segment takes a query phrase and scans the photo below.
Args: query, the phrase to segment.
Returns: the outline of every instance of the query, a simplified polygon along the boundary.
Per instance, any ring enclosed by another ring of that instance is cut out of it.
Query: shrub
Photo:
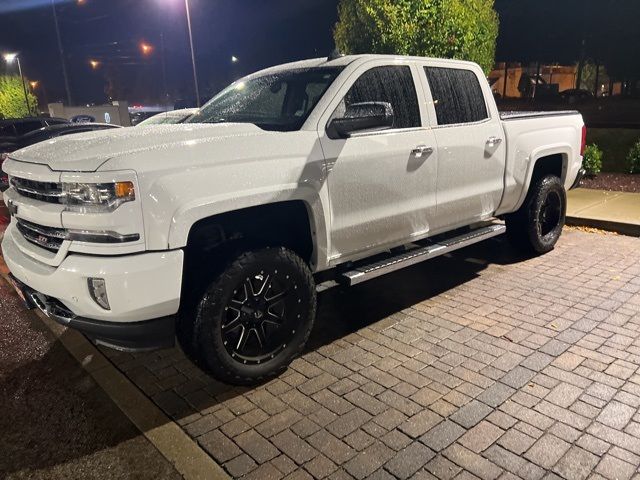
[[[340,0],[338,12],[339,20],[335,27],[334,36],[336,45],[341,52],[347,54],[374,53],[384,54],[429,56],[470,60],[479,63],[487,74],[493,68],[499,21],[494,8],[494,0]]]
[[[591,144],[586,147],[583,160],[583,167],[586,171],[588,175],[596,175],[601,172],[602,167],[602,163],[603,153],[596,144]]]
[[[640,140],[631,148],[627,157],[627,160],[629,164],[629,172],[633,174],[640,174]]]

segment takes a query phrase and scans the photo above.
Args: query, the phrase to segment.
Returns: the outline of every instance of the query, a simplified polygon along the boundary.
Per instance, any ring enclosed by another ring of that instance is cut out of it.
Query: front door
[[[348,81],[338,96],[339,101],[328,121],[342,116],[348,105],[364,102],[389,102],[395,115],[392,129],[357,133],[346,139],[331,139],[326,135],[326,123],[321,121],[319,134],[327,165],[327,178],[331,209],[331,259],[360,256],[371,251],[426,235],[430,228],[430,219],[435,215],[437,159],[435,138],[431,129],[422,126],[422,112],[416,89],[417,68],[403,64],[388,65],[372,62],[360,67]]]

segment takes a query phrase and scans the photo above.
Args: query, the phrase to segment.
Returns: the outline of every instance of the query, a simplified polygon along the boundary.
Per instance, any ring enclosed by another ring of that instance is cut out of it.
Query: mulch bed
[[[581,184],[582,188],[624,192],[640,193],[640,175],[636,174],[604,173],[600,173],[594,178],[584,178]]]

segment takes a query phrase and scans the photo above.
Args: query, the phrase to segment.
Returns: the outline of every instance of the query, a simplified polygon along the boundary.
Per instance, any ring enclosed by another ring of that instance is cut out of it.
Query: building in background
[[[578,73],[577,65],[564,66],[560,65],[539,65],[524,66],[520,63],[507,63],[503,62],[497,64],[494,70],[489,74],[488,78],[495,96],[501,98],[546,98],[553,97],[564,91],[578,88],[576,84]],[[621,82],[611,83],[601,70],[599,75],[595,75],[591,82],[587,82],[583,77],[583,88],[585,88],[585,83],[589,83],[588,90],[598,97],[616,95],[620,95],[622,90]]]
[[[128,101],[114,101],[110,104],[91,106],[68,106],[61,103],[52,103],[48,104],[49,113],[52,117],[63,118],[73,121],[92,121],[100,123],[108,123],[123,126],[131,126]]]

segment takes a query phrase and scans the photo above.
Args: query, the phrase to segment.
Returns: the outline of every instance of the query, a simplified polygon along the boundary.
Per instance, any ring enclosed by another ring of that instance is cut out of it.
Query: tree
[[[340,0],[339,9],[339,19],[334,31],[336,46],[341,52],[349,54],[372,53],[427,56],[469,60],[479,63],[487,73],[493,67],[498,29],[498,17],[493,8],[494,0]]]
[[[37,114],[37,98],[30,92],[27,93],[31,111],[27,111],[27,107],[25,100],[23,85],[19,76],[0,75],[0,117],[7,118],[18,118]]]

